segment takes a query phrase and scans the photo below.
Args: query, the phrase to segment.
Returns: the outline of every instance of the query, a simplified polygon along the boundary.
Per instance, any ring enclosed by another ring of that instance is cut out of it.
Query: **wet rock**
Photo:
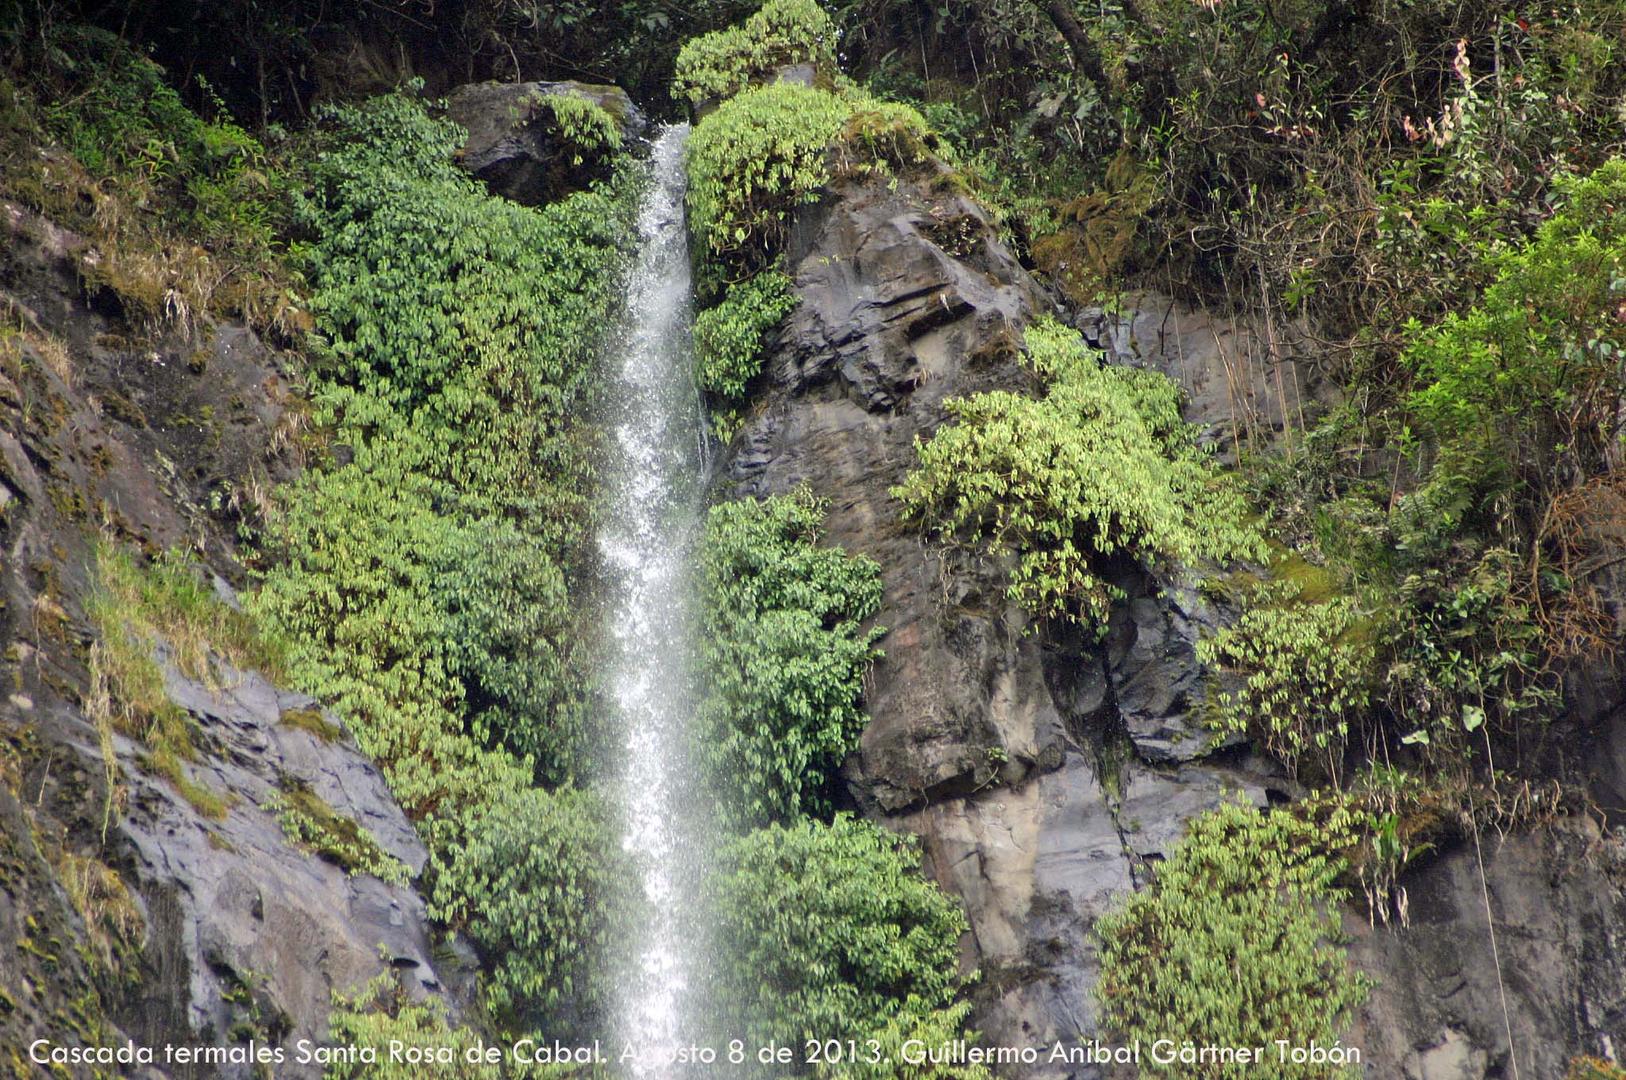
[[[1094,1032],[1096,951],[1089,929],[1181,835],[1186,821],[1238,788],[1263,801],[1264,781],[1235,767],[1204,760],[1211,747],[1195,716],[1205,681],[1193,642],[1216,618],[1189,585],[1125,565],[1114,577],[1130,595],[1099,642],[1062,627],[1038,628],[1004,595],[1010,567],[972,552],[943,549],[900,521],[900,506],[888,493],[916,462],[915,444],[947,421],[944,400],[985,390],[1034,386],[1018,356],[1023,329],[1049,302],[995,235],[978,206],[927,179],[843,185],[794,224],[788,262],[800,300],[772,350],[760,392],[725,462],[724,485],[737,495],[777,494],[805,484],[829,501],[828,540],[877,559],[883,574],[883,655],[865,686],[870,723],[843,773],[854,799],[872,815],[922,836],[932,873],[964,902],[971,925],[964,962],[982,969],[976,1024],[993,1045],[1027,1045]]]
[[[768,364],[769,389],[737,438],[725,479],[737,494],[783,493],[805,482],[832,501],[827,523],[830,540],[874,556],[883,569],[886,652],[870,685],[871,723],[847,777],[862,804],[888,812],[987,786],[1010,761],[1029,767],[1059,760],[1061,720],[1043,687],[1041,645],[1022,613],[1004,598],[1000,569],[968,560],[952,567],[899,519],[899,508],[888,492],[914,462],[914,440],[943,422],[945,397],[1021,378],[1014,344],[1042,298],[985,227],[988,247],[976,260],[958,260],[933,244],[922,230],[938,215],[981,215],[964,198],[872,183],[847,190],[826,211],[798,223],[788,259],[801,300]]]
[[[641,139],[647,126],[642,114],[620,87],[565,81],[513,83],[489,82],[465,85],[452,91],[447,99],[447,116],[469,133],[459,157],[463,165],[498,195],[529,205],[540,205],[581,187],[604,170],[575,160],[577,150],[557,139],[548,124],[539,122],[546,97],[564,95],[578,97],[600,106],[616,121],[624,140]]]
[[[414,873],[424,866],[424,850],[371,765],[308,697],[276,688],[256,673],[221,670],[216,688],[185,678],[165,662],[165,690],[192,716],[197,757],[180,765],[189,782],[224,800],[221,820],[203,814],[145,760],[144,749],[115,735],[110,771],[91,715],[87,658],[94,633],[86,614],[99,536],[129,549],[201,551],[217,595],[230,604],[244,572],[233,556],[246,503],[296,468],[298,441],[288,423],[289,385],[276,349],[245,326],[203,319],[157,327],[125,322],[118,306],[84,295],[78,265],[91,256],[83,240],[20,208],[0,203],[0,304],[21,315],[20,356],[0,386],[0,483],[14,496],[0,512],[0,721],[0,1047],[25,1047],[38,1037],[66,1046],[134,1041],[150,1046],[319,1037],[325,1030],[332,989],[347,989],[393,966],[416,993],[441,995],[457,1011],[466,989],[432,964],[424,903],[410,888],[347,872],[292,843],[263,803],[280,787],[298,785],[365,829]],[[94,944],[98,921],[129,910],[102,930],[130,946],[113,958]],[[106,896],[75,893],[69,874],[107,874]]]

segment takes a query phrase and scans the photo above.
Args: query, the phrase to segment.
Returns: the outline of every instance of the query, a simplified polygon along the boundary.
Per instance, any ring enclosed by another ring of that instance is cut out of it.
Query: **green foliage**
[[[393,972],[387,971],[350,994],[334,992],[334,1007],[329,1017],[329,1042],[333,1046],[374,1048],[376,1062],[337,1062],[324,1069],[324,1080],[498,1080],[540,1080],[563,1077],[569,1071],[561,1067],[523,1066],[507,1061],[499,1065],[472,1065],[465,1062],[464,1053],[487,1043],[476,1031],[449,1025],[439,1000],[413,1001]],[[456,1064],[392,1061],[389,1051],[392,1040],[408,1047],[450,1048]]]
[[[447,670],[463,684],[465,712],[472,732],[485,746],[504,746],[560,772],[557,763],[572,763],[582,755],[588,737],[578,690],[585,665],[574,658],[585,630],[578,626],[566,575],[542,539],[505,521],[456,531],[436,559],[440,605],[446,616]]]
[[[1018,556],[1008,595],[1038,617],[1066,617],[1104,628],[1111,601],[1121,593],[1101,576],[1105,561],[1121,553],[1149,563],[1244,557],[1260,553],[1260,541],[1244,520],[1244,504],[1239,491],[1211,467],[1180,415],[1178,386],[1155,372],[1101,365],[1074,332],[1046,319],[1027,330],[1028,364],[1046,385],[1039,399],[1002,390],[946,403],[957,422],[918,447],[919,465],[894,492],[911,520],[922,523],[944,539],[979,545],[995,556]]]
[[[1216,664],[1240,677],[1234,688],[1217,693],[1209,722],[1216,730],[1255,736],[1294,772],[1306,753],[1316,754],[1326,776],[1338,777],[1351,724],[1368,708],[1375,661],[1373,625],[1350,596],[1336,596],[1323,600],[1307,600],[1295,586],[1260,587],[1237,623],[1198,643],[1198,655],[1205,663]]]
[[[95,248],[77,261],[89,284],[111,288],[135,320],[191,331],[206,310],[237,315],[287,338],[305,327],[281,238],[288,224],[288,195],[296,168],[237,125],[200,77],[201,113],[187,107],[160,67],[111,33],[84,27],[46,25],[0,79],[0,191],[43,212],[58,225],[83,233]]]
[[[761,371],[763,340],[794,308],[796,303],[789,278],[779,271],[770,269],[729,287],[721,303],[696,315],[694,326],[696,377],[702,391],[726,399],[738,399],[744,396],[746,385]]]
[[[463,929],[489,959],[487,1000],[517,1030],[546,1018],[555,1030],[586,1021],[602,1004],[604,959],[626,874],[597,802],[568,785],[553,793],[531,787],[538,778],[564,784],[581,770],[586,673],[578,582],[590,533],[593,433],[581,420],[593,404],[598,343],[617,305],[636,178],[623,169],[610,182],[533,210],[492,197],[452,161],[462,134],[406,95],[330,110],[298,215],[313,239],[306,253],[321,346],[310,376],[317,420],[345,451],[281,489],[265,533],[275,560],[252,604],[290,639],[293,675],[343,715],[430,842],[433,915]],[[605,116],[567,104],[553,115],[583,138],[609,145]]]
[[[406,96],[335,109],[300,216],[316,238],[307,255],[323,349],[312,382],[319,420],[349,449],[349,460],[310,471],[281,493],[267,536],[280,561],[268,572],[254,604],[293,640],[296,672],[304,686],[335,701],[410,812],[456,833],[473,809],[524,782],[523,756],[542,777],[562,781],[577,769],[584,673],[574,638],[579,605],[572,586],[589,530],[590,438],[578,419],[591,405],[596,346],[617,302],[632,191],[630,175],[535,210],[494,198],[452,162],[461,134]]]
[[[1517,721],[1540,717],[1554,706],[1558,694],[1548,667],[1548,649],[1553,646],[1534,614],[1521,559],[1509,549],[1494,547],[1465,564],[1430,567],[1406,576],[1397,593],[1403,616],[1387,652],[1386,701],[1406,742],[1428,746],[1439,759],[1448,750],[1459,749],[1488,721],[1499,730],[1512,731]]]
[[[585,155],[595,155],[620,150],[622,143],[621,130],[611,115],[598,102],[571,94],[546,94],[541,96],[540,104],[549,110],[554,126],[562,137],[574,148],[572,163],[579,166],[585,159]]]
[[[864,673],[878,652],[873,645],[883,630],[861,626],[880,607],[880,568],[870,559],[817,545],[826,507],[804,492],[794,495],[723,503],[710,510],[700,558],[700,591],[704,607],[701,652],[705,696],[696,716],[697,744],[717,787],[733,791],[724,808],[730,817],[754,823],[829,811],[828,788],[841,761],[854,749],[867,719],[859,706]]]
[[[905,1059],[905,1043],[912,1041],[918,1044],[908,1048],[911,1055],[920,1053],[920,1047],[934,1048],[953,1045],[958,1039],[974,1044],[976,1033],[965,1030],[965,1022],[971,1010],[970,1002],[961,1002],[923,1013],[907,1007],[886,1021],[884,1025],[868,1033],[865,1043],[858,1048],[857,1060],[831,1065],[822,1062],[814,1067],[814,1075],[821,1080],[994,1080],[991,1071],[981,1064],[931,1063],[912,1064]]]
[[[1626,203],[1626,161],[1614,159],[1587,177],[1558,185],[1561,206],[1528,243],[1490,257],[1495,276],[1479,303],[1466,312],[1453,312],[1426,333],[1414,323],[1406,361],[1418,379],[1408,405],[1439,447],[1426,488],[1413,497],[1428,504],[1413,516],[1438,515],[1440,531],[1448,533],[1469,514],[1486,512],[1488,501],[1521,481],[1534,494],[1604,471],[1618,447],[1623,386],[1621,371],[1626,338],[1619,331],[1621,307],[1626,303],[1626,229],[1620,207]]]
[[[1293,1045],[1330,1044],[1340,1035],[1367,992],[1367,980],[1349,970],[1335,912],[1338,863],[1319,853],[1330,846],[1322,830],[1281,810],[1257,811],[1245,802],[1227,803],[1191,821],[1186,838],[1159,869],[1150,887],[1129,897],[1123,907],[1097,924],[1102,946],[1099,994],[1108,1023],[1124,1039],[1188,1041],[1197,1045],[1252,1046],[1283,1038]],[[1253,1073],[1252,1065],[1209,1063],[1168,1067],[1185,1077],[1239,1077]],[[1333,1077],[1341,1073],[1329,1066],[1274,1064],[1270,1075],[1285,1078]]]
[[[730,844],[722,854],[723,872],[713,881],[713,908],[718,914],[718,954],[729,959],[720,977],[726,1013],[724,1028],[738,1033],[750,1045],[799,1045],[804,1038],[861,1040],[896,1036],[893,1027],[955,1023],[939,1011],[949,1006],[957,989],[957,940],[967,925],[953,900],[918,875],[914,844],[865,821],[839,814],[831,825],[806,821],[760,829]]]
[[[783,65],[810,64],[822,72],[835,69],[836,28],[817,0],[766,0],[761,9],[739,25],[694,38],[686,43],[677,56],[671,94],[697,105],[709,100],[731,97]]]
[[[540,1030],[545,1018],[548,1034],[589,1031],[584,1022],[600,1016],[612,988],[613,952],[630,916],[628,886],[636,877],[622,856],[603,805],[589,792],[564,787],[556,791],[524,790],[492,804],[470,830],[466,843],[441,864],[433,889],[432,915],[466,931],[492,966],[486,989],[488,1002],[517,1030]]]
[[[362,749],[383,766],[394,796],[414,819],[439,818],[455,831],[458,821],[502,789],[523,784],[528,776],[508,754],[486,752],[472,736],[464,716],[464,685],[451,671],[456,645],[440,591],[442,558],[459,526],[436,513],[435,484],[399,459],[403,448],[397,443],[359,444],[356,458],[342,468],[309,471],[280,495],[283,507],[268,523],[268,533],[283,557],[268,573],[251,606],[291,641],[292,674],[302,686],[329,701],[348,722]]]
[[[725,268],[724,278],[733,279],[766,266],[781,247],[795,209],[813,202],[838,171],[858,173],[925,163],[935,138],[919,113],[910,106],[876,101],[848,87],[839,92],[787,83],[776,83],[742,92],[724,102],[697,125],[687,147],[688,203],[691,227],[709,255]]]
[[[369,874],[389,883],[404,884],[410,876],[406,866],[381,848],[372,834],[355,821],[340,814],[307,787],[301,786],[274,793],[261,807],[275,816],[289,839],[339,866],[351,875]]]
[[[826,153],[851,114],[850,104],[827,90],[780,83],[742,93],[725,102],[695,128],[687,146],[688,204],[692,229],[712,256],[745,262],[752,251],[777,251],[796,207],[813,202],[831,177]]]
[[[48,108],[48,124],[74,156],[95,177],[106,179],[139,175],[151,183],[155,199],[168,188],[203,236],[211,242],[271,245],[276,204],[284,193],[276,189],[262,144],[236,123],[214,98],[217,120],[205,120],[188,108],[165,79],[163,69],[105,31],[81,27],[60,31],[54,45],[71,89]]]

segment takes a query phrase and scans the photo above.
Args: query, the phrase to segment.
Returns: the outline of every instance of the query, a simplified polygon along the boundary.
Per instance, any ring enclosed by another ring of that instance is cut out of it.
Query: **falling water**
[[[690,276],[683,211],[683,148],[688,128],[674,125],[660,133],[652,153],[652,180],[639,213],[639,257],[628,284],[627,323],[610,392],[614,439],[600,544],[609,575],[613,615],[609,686],[622,736],[621,802],[625,822],[624,847],[634,859],[647,901],[647,913],[632,941],[634,956],[622,983],[619,1038],[644,1056],[629,1071],[636,1076],[667,1077],[677,1072],[663,1060],[682,1044],[696,972],[691,951],[695,933],[688,875],[694,839],[686,825],[685,726],[692,710],[687,562],[700,514],[700,416],[692,378],[690,331]]]

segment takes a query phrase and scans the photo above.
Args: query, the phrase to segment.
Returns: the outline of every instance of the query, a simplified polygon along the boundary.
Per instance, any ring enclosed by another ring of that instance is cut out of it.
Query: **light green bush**
[[[280,492],[264,533],[271,564],[251,605],[289,640],[294,678],[343,715],[429,843],[433,914],[462,928],[488,959],[487,999],[509,1027],[524,1029],[544,1018],[559,1030],[588,1022],[602,1003],[602,959],[621,879],[600,808],[584,793],[533,790],[536,781],[567,782],[581,762],[585,673],[577,582],[590,529],[592,431],[581,422],[592,406],[599,335],[613,321],[633,204],[629,175],[535,210],[493,198],[451,160],[461,134],[409,98],[397,95],[333,111],[300,216],[313,238],[306,256],[321,344],[309,375],[317,421],[346,453],[309,470]],[[385,1026],[434,1029],[434,1019],[408,1008]]]
[[[779,248],[794,209],[814,201],[831,176],[826,155],[852,110],[842,98],[825,90],[787,84],[775,84],[734,96],[696,126],[687,146],[688,200],[691,226],[711,256],[745,262],[751,252],[771,252]]]
[[[1440,445],[1419,507],[1400,506],[1401,517],[1426,525],[1432,513],[1449,504],[1453,510],[1433,532],[1448,534],[1463,521],[1490,515],[1495,497],[1522,483],[1530,492],[1548,492],[1605,469],[1618,447],[1623,384],[1620,376],[1625,339],[1618,314],[1626,292],[1626,227],[1618,210],[1626,196],[1626,161],[1613,159],[1588,176],[1558,184],[1559,209],[1526,245],[1489,257],[1496,276],[1479,303],[1424,332],[1414,321],[1406,360],[1418,380],[1408,403],[1418,422]],[[1412,527],[1413,547],[1426,530]]]
[[[1155,372],[1107,366],[1088,353],[1077,333],[1045,319],[1026,331],[1027,363],[1046,385],[1038,399],[1002,390],[947,402],[954,423],[918,447],[919,465],[892,494],[903,502],[905,514],[946,540],[972,544],[996,556],[1017,556],[1008,595],[1037,617],[1073,619],[1102,629],[1119,590],[1101,577],[1101,564],[1120,553],[1150,564],[1258,556],[1261,542],[1246,522],[1241,493],[1210,465],[1180,415],[1178,386]]]
[[[864,1040],[911,1016],[927,1016],[950,1005],[958,988],[957,943],[967,924],[953,900],[920,876],[914,844],[865,821],[839,814],[831,825],[808,821],[758,830],[730,844],[722,854],[722,871],[713,883],[712,905],[718,920],[718,955],[724,962],[720,982],[727,1027],[753,1046],[772,1042],[799,1047],[803,1038]]]
[[[542,95],[541,103],[549,112],[553,125],[561,137],[573,147],[572,164],[580,166],[589,154],[595,155],[620,150],[622,143],[621,130],[609,112],[596,102],[573,94],[555,94]]]
[[[717,789],[732,791],[723,808],[731,818],[755,823],[829,811],[829,787],[842,760],[856,745],[867,718],[859,706],[864,673],[878,652],[873,646],[882,629],[861,626],[880,607],[880,568],[870,559],[817,545],[825,507],[805,492],[790,496],[722,503],[710,510],[701,552],[700,585],[703,609],[701,663],[704,692],[695,727],[698,748]]]
[[[434,886],[431,911],[435,917],[467,931],[492,971],[485,985],[488,1003],[516,1030],[542,1030],[585,1034],[605,1008],[615,968],[614,947],[624,938],[634,874],[623,858],[604,807],[591,792],[567,788],[552,792],[534,789],[514,793],[489,807],[469,833],[466,843],[442,863]]]
[[[705,392],[726,399],[741,399],[749,381],[761,371],[763,339],[795,308],[796,297],[791,293],[791,280],[781,272],[768,270],[729,287],[722,302],[696,315],[694,324],[695,360],[699,385]]]
[[[1318,754],[1327,776],[1338,777],[1351,722],[1368,707],[1376,660],[1372,623],[1349,596],[1337,596],[1321,601],[1304,601],[1292,587],[1267,587],[1257,591],[1237,623],[1198,643],[1198,656],[1206,663],[1217,664],[1241,677],[1238,686],[1215,695],[1210,723],[1217,730],[1255,736],[1294,772],[1305,753]]]
[[[858,173],[920,163],[928,159],[933,136],[919,112],[906,105],[878,102],[852,89],[837,93],[820,88],[780,83],[744,91],[728,100],[698,124],[687,146],[688,203],[691,227],[713,260],[729,268],[733,278],[763,268],[781,248],[791,217],[798,207],[814,202],[837,171]]]
[[[1099,921],[1102,966],[1098,992],[1108,1024],[1123,1039],[1191,1041],[1195,1045],[1256,1046],[1283,1039],[1296,1046],[1334,1043],[1367,993],[1368,981],[1350,970],[1339,936],[1334,880],[1340,865],[1320,853],[1330,846],[1318,828],[1283,811],[1257,811],[1245,802],[1226,803],[1190,822],[1186,838],[1158,869],[1151,886],[1130,896],[1122,908]],[[1254,1065],[1209,1063],[1143,1067],[1143,1073],[1209,1078],[1257,1076]],[[1286,1080],[1344,1076],[1336,1067],[1280,1064],[1272,1056],[1268,1075]]]
[[[766,0],[761,9],[739,25],[691,39],[678,54],[672,86],[672,94],[693,104],[732,96],[780,66],[807,62],[826,72],[835,68],[836,27],[816,0]]]

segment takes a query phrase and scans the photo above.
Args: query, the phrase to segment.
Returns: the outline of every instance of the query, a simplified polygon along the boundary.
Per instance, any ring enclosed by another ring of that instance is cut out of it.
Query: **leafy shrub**
[[[473,827],[465,844],[443,863],[433,889],[432,915],[467,931],[491,966],[486,999],[517,1028],[535,1030],[546,1017],[549,1031],[588,1030],[580,1025],[607,1005],[612,951],[629,913],[626,887],[635,877],[622,860],[604,808],[590,792],[567,788],[552,792],[535,789],[518,792],[491,806]]]
[[[586,155],[619,150],[622,144],[622,133],[614,118],[597,102],[571,94],[544,94],[540,102],[549,111],[554,126],[562,138],[574,148],[573,165],[582,165]]]
[[[1533,611],[1522,559],[1506,548],[1492,547],[1463,564],[1430,567],[1406,576],[1396,593],[1400,611],[1399,630],[1386,648],[1385,697],[1390,711],[1402,726],[1403,741],[1430,747],[1436,757],[1464,746],[1465,739],[1486,723],[1510,732],[1516,721],[1550,713],[1558,694],[1548,663],[1551,643]]]
[[[556,1066],[524,1066],[508,1061],[498,1065],[475,1065],[466,1063],[465,1052],[487,1044],[477,1031],[448,1024],[442,1003],[434,999],[413,1001],[394,973],[387,971],[350,994],[336,992],[328,1023],[330,1045],[370,1047],[376,1051],[377,1062],[337,1062],[324,1069],[324,1080],[486,1080],[542,1080],[567,1076],[569,1069]],[[393,1040],[412,1047],[442,1047],[451,1049],[456,1063],[409,1063],[392,1059],[388,1051]]]
[[[751,823],[829,811],[827,788],[844,757],[855,748],[867,718],[859,706],[864,672],[878,652],[873,646],[882,629],[860,627],[878,609],[881,596],[880,569],[872,560],[817,545],[825,507],[806,494],[722,503],[709,511],[698,575],[704,608],[701,653],[705,693],[695,726],[700,751],[718,787],[733,789],[726,812]]]
[[[505,521],[455,532],[437,555],[439,604],[445,615],[449,674],[462,681],[469,729],[485,746],[501,746],[541,764],[546,773],[562,777],[581,757],[585,745],[583,664],[574,656],[583,633],[572,610],[571,592],[562,569],[541,539]]]
[[[505,788],[523,784],[526,775],[508,755],[487,753],[468,733],[463,715],[464,686],[451,671],[455,642],[438,587],[457,526],[435,512],[435,485],[399,458],[401,442],[357,446],[357,457],[341,469],[308,471],[279,495],[281,507],[268,523],[268,533],[282,559],[268,571],[251,605],[290,641],[292,675],[306,689],[326,699],[347,720],[361,748],[382,766],[397,800],[414,819],[439,818],[451,826]]]
[[[1129,897],[1122,909],[1099,920],[1102,972],[1097,990],[1109,1025],[1125,1039],[1189,1041],[1197,1045],[1265,1045],[1282,1038],[1294,1045],[1332,1044],[1366,995],[1367,980],[1349,971],[1335,911],[1325,910],[1340,898],[1332,883],[1340,867],[1321,853],[1327,846],[1318,828],[1283,811],[1260,812],[1241,802],[1227,803],[1191,821],[1186,838],[1159,869],[1150,887]],[[1250,1065],[1208,1063],[1173,1067],[1182,1077],[1239,1077],[1251,1073]],[[1272,1063],[1272,1075],[1287,1078],[1336,1076],[1333,1067]]]
[[[452,161],[461,134],[408,96],[394,95],[334,110],[299,216],[315,237],[308,258],[323,349],[312,379],[318,417],[350,451],[349,461],[310,471],[282,492],[266,536],[279,561],[267,574],[255,603],[294,643],[296,675],[314,692],[333,698],[410,812],[456,834],[460,819],[525,780],[514,755],[529,755],[540,776],[562,781],[576,769],[582,677],[574,637],[578,603],[571,586],[590,528],[590,438],[578,419],[591,404],[597,343],[616,306],[631,204],[630,176],[534,210],[491,197]]]
[[[953,900],[919,876],[913,842],[845,814],[828,825],[806,821],[760,829],[730,844],[722,854],[723,872],[714,880],[712,904],[720,925],[717,955],[727,959],[720,977],[726,1024],[750,1045],[799,1045],[803,1038],[859,1040],[949,1006],[957,989],[957,940],[967,925]]]
[[[748,382],[761,371],[763,339],[795,308],[796,297],[791,293],[791,280],[781,272],[768,270],[729,287],[723,300],[715,306],[697,314],[694,325],[696,376],[702,391],[727,399],[737,399],[743,396]]]
[[[1267,748],[1295,772],[1305,753],[1319,754],[1327,776],[1338,777],[1351,722],[1368,706],[1376,651],[1370,623],[1353,599],[1344,595],[1318,601],[1304,600],[1292,586],[1259,589],[1236,624],[1197,644],[1198,655],[1205,663],[1218,664],[1242,677],[1237,688],[1217,693],[1210,724],[1218,730],[1260,737]]]
[[[779,248],[794,208],[814,201],[830,177],[826,153],[852,112],[848,103],[830,91],[782,83],[744,92],[726,101],[695,128],[687,147],[688,199],[691,227],[712,256],[745,260],[752,251],[768,252]]]
[[[691,39],[678,54],[672,86],[673,97],[685,98],[692,104],[732,96],[780,66],[807,63],[825,71],[834,69],[836,34],[832,21],[815,0],[766,0],[762,8],[739,25]]]
[[[1496,275],[1480,302],[1465,313],[1454,312],[1426,333],[1413,322],[1415,339],[1405,356],[1418,381],[1409,403],[1418,420],[1442,447],[1427,490],[1456,493],[1463,510],[1485,511],[1487,501],[1520,481],[1538,493],[1605,470],[1618,443],[1623,386],[1620,374],[1626,339],[1619,331],[1621,305],[1626,302],[1626,229],[1619,209],[1626,204],[1626,160],[1612,160],[1584,178],[1558,185],[1562,208],[1540,227],[1533,241],[1490,259]]]
[[[857,92],[836,93],[824,89],[779,83],[745,91],[726,101],[696,127],[687,148],[688,202],[692,230],[710,255],[733,270],[752,272],[767,264],[782,245],[792,215],[797,208],[815,201],[838,167],[850,173],[924,162],[933,136],[920,114],[909,106],[875,101]]]
[[[1247,557],[1260,553],[1260,541],[1245,523],[1241,493],[1211,467],[1180,415],[1178,386],[1155,372],[1101,365],[1074,332],[1048,319],[1027,329],[1027,363],[1046,385],[1039,399],[1000,390],[948,402],[945,407],[957,422],[918,446],[919,464],[892,494],[903,502],[906,516],[951,541],[978,544],[995,556],[1018,556],[1008,595],[1036,616],[1068,618],[1104,627],[1110,604],[1121,592],[1101,577],[1104,562],[1122,553],[1145,562]]]

